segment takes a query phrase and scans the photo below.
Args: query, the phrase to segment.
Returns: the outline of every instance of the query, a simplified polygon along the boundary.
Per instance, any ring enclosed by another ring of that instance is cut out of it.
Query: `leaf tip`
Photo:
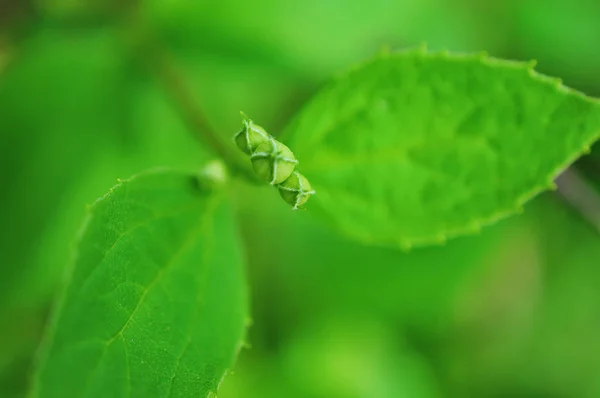
[[[525,63],[527,64],[526,65],[527,69],[532,70],[537,66],[538,62],[537,60],[533,59],[529,61]]]

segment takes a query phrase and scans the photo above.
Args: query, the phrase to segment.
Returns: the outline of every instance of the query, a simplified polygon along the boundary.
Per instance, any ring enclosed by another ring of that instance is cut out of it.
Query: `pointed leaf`
[[[120,183],[91,207],[88,219],[81,234],[67,284],[54,314],[33,383],[32,397],[204,397],[216,390],[227,369],[231,368],[242,341],[245,328],[246,310],[245,287],[239,243],[236,237],[231,213],[221,194],[205,187],[195,176],[168,171],[142,174]]]
[[[408,247],[444,241],[448,237],[479,231],[480,227],[520,210],[522,204],[544,189],[552,187],[553,178],[586,150],[600,136],[600,103],[561,85],[559,81],[534,72],[531,64],[498,60],[482,55],[452,55],[416,49],[400,53],[384,54],[336,79],[322,90],[299,114],[282,139],[295,153],[301,171],[310,181],[317,193],[308,207],[349,235],[364,242]]]

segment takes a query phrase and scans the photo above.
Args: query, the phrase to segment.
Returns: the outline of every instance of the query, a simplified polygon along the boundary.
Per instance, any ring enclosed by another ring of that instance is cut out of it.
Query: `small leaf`
[[[31,397],[204,397],[216,390],[221,379],[232,366],[243,339],[247,308],[241,256],[230,210],[220,194],[206,188],[194,176],[167,171],[142,174],[120,183],[92,206],[77,246],[77,253],[69,273],[68,281],[52,319],[34,379]]]
[[[480,227],[519,211],[524,202],[551,186],[553,178],[587,149],[600,136],[600,102],[562,86],[559,81],[534,72],[531,64],[499,60],[480,55],[452,55],[417,49],[398,53],[384,54],[338,78],[322,90],[306,107],[287,130],[283,141],[293,148],[302,170],[318,193],[310,207],[350,236],[367,243],[398,245],[405,248],[445,241],[449,237],[476,232]]]

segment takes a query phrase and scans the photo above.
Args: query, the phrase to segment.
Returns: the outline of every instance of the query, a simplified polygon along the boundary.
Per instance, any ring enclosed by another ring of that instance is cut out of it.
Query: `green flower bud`
[[[270,140],[259,145],[251,156],[251,161],[255,172],[261,179],[268,182],[273,185],[279,184],[287,179],[293,172],[298,162],[295,158],[292,152],[288,147],[272,138]]]
[[[296,171],[295,170],[290,177],[278,186],[281,197],[296,210],[301,206],[306,203],[310,196],[311,195],[315,194],[315,192],[312,188],[308,180],[303,175]]]
[[[260,145],[266,142],[272,138],[262,127],[255,124],[242,112],[244,128],[234,136],[234,140],[239,148],[245,153],[249,155]]]

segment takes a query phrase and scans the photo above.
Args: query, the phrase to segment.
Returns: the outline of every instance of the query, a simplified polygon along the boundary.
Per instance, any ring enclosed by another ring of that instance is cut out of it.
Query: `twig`
[[[250,164],[236,149],[233,145],[226,142],[214,131],[204,114],[188,84],[184,76],[178,68],[166,48],[162,47],[159,41],[146,32],[144,41],[139,46],[146,64],[150,69],[161,87],[171,100],[176,110],[188,126],[191,133],[200,141],[215,152],[228,166],[232,172],[244,175],[250,182],[257,182],[256,177],[251,168]]]
[[[563,172],[556,180],[557,190],[560,195],[575,209],[579,212],[582,217],[600,233],[600,193],[593,188],[572,166]]]

